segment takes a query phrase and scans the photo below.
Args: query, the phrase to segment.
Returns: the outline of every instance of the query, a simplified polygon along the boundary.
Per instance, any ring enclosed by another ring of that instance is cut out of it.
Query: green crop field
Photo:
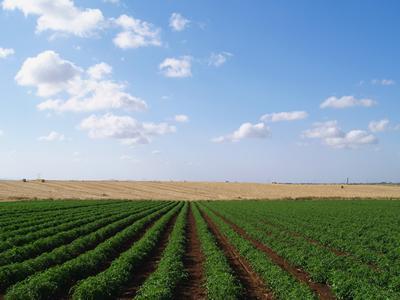
[[[203,201],[195,202],[161,201],[69,201],[29,201],[0,203],[0,299],[251,299],[400,299],[400,201],[347,200],[247,201]]]

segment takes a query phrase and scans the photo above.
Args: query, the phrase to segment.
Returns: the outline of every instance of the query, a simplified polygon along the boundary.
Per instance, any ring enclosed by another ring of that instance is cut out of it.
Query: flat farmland
[[[274,199],[291,198],[324,197],[353,198],[400,198],[400,185],[345,185],[341,185],[273,184],[242,183],[194,182],[138,181],[47,181],[43,183],[39,181],[0,181],[0,200],[43,199],[128,199],[132,200],[139,199],[168,200],[205,200],[248,199]]]
[[[0,299],[256,299],[400,299],[400,201],[372,200],[363,201],[282,200],[278,201],[97,201],[68,200],[64,201],[21,201],[0,203]]]

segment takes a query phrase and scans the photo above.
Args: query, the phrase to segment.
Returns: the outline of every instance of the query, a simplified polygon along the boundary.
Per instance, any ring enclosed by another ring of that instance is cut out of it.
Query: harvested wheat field
[[[149,181],[48,181],[44,182],[36,181],[0,181],[0,200],[17,200],[37,198],[42,199],[124,199],[193,200],[256,199],[273,199],[315,197],[356,198],[400,198],[400,185],[343,185],[330,185],[282,184],[236,183],[201,182],[171,182]]]

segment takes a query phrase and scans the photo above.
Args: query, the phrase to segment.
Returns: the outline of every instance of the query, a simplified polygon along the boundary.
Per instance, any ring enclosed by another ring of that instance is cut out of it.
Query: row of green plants
[[[294,231],[318,242],[328,247],[347,253],[365,264],[375,266],[395,276],[400,275],[400,254],[398,250],[400,246],[400,233],[398,229],[400,225],[400,221],[397,217],[400,212],[399,202],[393,201],[349,201],[340,201],[318,202],[306,201],[298,203],[263,203],[258,206],[268,220],[289,230]],[[252,207],[255,203],[246,203],[246,207]]]
[[[56,225],[35,230],[35,226],[32,226],[30,231],[24,234],[22,233],[16,236],[9,236],[7,239],[0,241],[0,252],[4,252],[11,248],[22,246],[24,245],[40,239],[56,235],[60,235],[62,233],[68,233],[71,229],[73,230],[77,228],[98,220],[101,219],[106,218],[125,210],[127,206],[110,209],[96,209],[96,210],[83,213],[78,213],[74,215],[69,215],[64,218],[60,218],[61,224]]]
[[[118,202],[116,201],[110,201],[109,203],[105,202],[101,203],[101,201],[90,201],[68,200],[66,201],[29,201],[15,202],[15,205],[7,207],[4,203],[0,203],[0,220],[10,219],[14,217],[14,219],[22,218],[26,216],[48,212],[55,211],[66,210],[74,208],[80,208],[98,205],[108,205],[112,202]]]
[[[119,210],[113,212],[111,216],[106,217],[95,220],[83,226],[79,227],[63,232],[61,232],[52,236],[39,239],[31,243],[18,247],[12,248],[4,252],[0,253],[0,266],[6,265],[11,263],[18,262],[34,257],[40,254],[51,250],[57,247],[68,243],[81,236],[94,231],[114,221],[130,215],[132,211],[122,208]]]
[[[266,254],[252,245],[252,243],[243,237],[234,230],[206,206],[202,203],[201,208],[211,219],[217,226],[219,230],[248,262],[253,269],[262,279],[264,283],[273,293],[276,298],[281,299],[315,299],[315,295],[306,284],[300,282],[273,262],[270,259]]]
[[[169,237],[168,244],[163,252],[162,257],[158,264],[157,269],[150,275],[139,289],[135,298],[143,300],[148,299],[173,299],[174,295],[174,291],[180,282],[181,282],[187,278],[187,274],[183,263],[183,259],[185,251],[186,241],[186,233],[185,229],[187,224],[187,217],[189,206],[188,201],[179,213],[172,231]]]
[[[177,212],[182,209],[182,204],[180,204],[164,215],[148,230],[140,240],[134,243],[132,247],[123,253],[116,259],[112,263],[106,270],[84,280],[76,285],[73,289],[72,299],[88,300],[105,299],[115,299],[121,291],[129,282],[135,274],[135,268],[141,264],[147,258],[149,253],[153,250],[165,229],[170,221]]]
[[[26,260],[22,262],[12,264],[0,267],[0,292],[4,292],[6,289],[15,284],[38,272],[43,271],[55,265],[59,265],[80,255],[94,248],[99,244],[110,238],[135,222],[171,204],[165,203],[161,203],[160,205],[148,207],[148,209],[140,212],[134,211],[128,216],[122,219],[109,224],[87,235],[82,236],[70,243],[56,248],[50,252],[46,252],[34,258]]]
[[[243,288],[238,280],[235,276],[222,249],[220,249],[214,236],[209,230],[207,224],[201,215],[197,206],[193,205],[193,213],[197,232],[201,245],[202,252],[204,256],[204,263],[203,268],[205,276],[205,287],[207,294],[207,298],[211,300],[228,299],[241,299],[243,290]]]
[[[12,215],[5,218],[0,219],[0,232],[4,232],[14,230],[28,226],[32,226],[43,222],[47,220],[53,219],[68,213],[72,214],[78,211],[98,207],[104,207],[110,205],[114,205],[118,203],[113,201],[109,202],[109,203],[105,201],[104,203],[99,203],[96,205],[83,205],[67,207],[62,207],[62,209],[40,211],[30,212],[22,212],[16,215],[12,214]],[[85,202],[90,202],[89,200]]]
[[[292,235],[260,221],[264,218],[262,210],[254,208],[254,210],[246,209],[239,205],[234,206],[221,204],[218,204],[218,210],[220,214],[243,229],[253,238],[268,246],[293,265],[304,270],[309,273],[314,281],[327,284],[331,287],[336,296],[340,299],[355,299],[359,298],[368,299],[399,299],[400,295],[397,290],[399,281],[388,273],[378,271],[370,268],[346,256],[339,256],[328,249],[313,244],[301,237]],[[211,208],[215,204],[209,204]]]
[[[23,225],[19,224],[18,228],[2,229],[0,233],[0,241],[5,240],[11,237],[22,235],[35,231],[35,232],[43,229],[53,227],[78,218],[85,217],[86,215],[90,215],[97,212],[111,211],[117,208],[122,205],[129,207],[138,205],[140,204],[126,203],[109,206],[98,206],[86,208],[80,208],[75,211],[64,211],[57,215],[52,215],[43,219],[41,219],[39,223],[37,217],[31,217],[29,221],[24,223]]]
[[[31,276],[8,289],[6,295],[6,300],[53,299],[60,298],[62,294],[67,294],[70,288],[78,281],[97,273],[107,266],[108,262],[113,260],[118,257],[122,248],[141,232],[151,223],[165,214],[169,211],[177,209],[178,204],[173,203],[168,206],[144,217],[100,244],[95,248],[80,255],[79,256],[64,263],[50,268],[44,271]]]

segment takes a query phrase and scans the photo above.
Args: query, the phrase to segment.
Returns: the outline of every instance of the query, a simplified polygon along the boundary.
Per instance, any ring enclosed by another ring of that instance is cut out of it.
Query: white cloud
[[[89,68],[86,73],[80,68],[76,66],[71,62],[64,60],[56,53],[52,51],[45,51],[34,57],[29,58],[26,60],[15,78],[18,84],[25,86],[33,86],[37,88],[38,95],[47,99],[38,105],[38,110],[52,110],[58,112],[65,112],[69,111],[74,112],[91,111],[111,109],[143,110],[147,108],[147,104],[142,100],[133,96],[125,91],[126,85],[109,80],[102,80],[103,75],[112,73],[112,67],[104,63],[98,64]],[[59,98],[51,99],[48,97],[58,96]],[[85,79],[85,73],[89,75]]]
[[[117,26],[121,27],[123,31],[117,34],[113,41],[116,46],[123,49],[136,48],[150,46],[161,46],[160,29],[155,28],[153,24],[125,15],[122,15],[114,21]]]
[[[43,97],[55,95],[56,94],[67,88],[70,82],[78,77],[82,70],[69,61],[61,59],[59,55],[53,51],[44,51],[35,57],[31,57],[26,59],[21,68],[15,77],[15,79],[19,85],[26,86],[36,86],[37,88],[38,95]]]
[[[397,83],[394,80],[390,79],[375,79],[371,80],[371,83],[375,85],[383,85],[385,86],[394,85]]]
[[[155,155],[161,154],[161,151],[159,150],[154,150],[151,152],[154,156]]]
[[[98,9],[82,9],[75,6],[74,1],[70,0],[4,0],[2,4],[3,10],[21,10],[25,16],[32,15],[38,16],[36,30],[38,33],[49,30],[59,33],[71,34],[82,37],[86,37],[91,35],[99,28],[104,20],[102,12]]]
[[[380,132],[384,131],[388,128],[389,122],[389,120],[387,119],[382,119],[384,120],[375,121],[371,121],[368,126],[370,131],[373,132]]]
[[[120,0],[103,0],[103,2],[107,3],[118,4],[120,3]]]
[[[233,54],[228,52],[222,52],[218,53],[212,53],[209,58],[208,61],[208,65],[217,67],[221,66],[227,62],[227,60],[233,56]]]
[[[0,130],[0,137],[4,135],[4,131],[2,130]]]
[[[108,113],[107,114],[100,116],[93,115],[83,120],[80,125],[80,129],[88,131],[89,137],[95,139],[110,138],[119,140],[123,144],[129,145],[140,144],[147,144],[151,142],[154,137],[175,132],[176,128],[166,123],[152,123],[140,122],[129,116],[119,116]]]
[[[169,26],[175,31],[182,31],[189,25],[190,21],[182,16],[181,14],[173,12],[169,20]]]
[[[334,96],[328,98],[319,106],[322,108],[331,108],[340,109],[358,106],[366,107],[370,107],[377,104],[375,100],[369,99],[356,99],[355,97],[351,96],[345,96],[338,98]]]
[[[230,141],[228,142],[237,142],[245,138],[260,138],[258,139],[267,138],[270,134],[270,130],[268,126],[263,123],[252,124],[250,123],[243,123],[239,128],[239,129],[230,134],[223,136],[218,137],[213,139],[212,141],[218,143]]]
[[[189,117],[187,115],[181,114],[180,115],[176,115],[174,116],[174,120],[177,122],[184,123],[189,122]]]
[[[9,56],[13,55],[15,53],[14,49],[10,48],[1,48],[0,46],[0,59],[4,59],[8,57]]]
[[[179,78],[190,77],[192,76],[191,69],[191,65],[192,57],[190,56],[183,56],[179,58],[166,58],[159,66],[159,68],[163,75],[167,77],[174,78]]]
[[[59,133],[55,131],[51,131],[48,135],[39,137],[38,140],[41,141],[45,141],[49,142],[56,141],[63,141],[65,140],[65,136],[64,135]]]
[[[260,120],[264,122],[272,122],[291,121],[300,120],[304,119],[308,117],[308,113],[304,111],[292,111],[290,112],[282,112],[267,114],[263,115]]]
[[[106,75],[108,75],[112,73],[112,67],[109,65],[103,62],[101,63],[100,63],[90,67],[87,71],[87,72],[91,78],[96,79],[98,80],[103,78]]]
[[[378,142],[377,138],[373,135],[363,130],[352,130],[348,132],[343,132],[339,126],[338,127],[337,121],[327,121],[329,122],[315,123],[312,129],[307,130],[303,132],[302,136],[305,138],[316,139],[321,139],[324,144],[331,147],[336,148],[351,148],[353,149],[368,145],[375,144]]]

